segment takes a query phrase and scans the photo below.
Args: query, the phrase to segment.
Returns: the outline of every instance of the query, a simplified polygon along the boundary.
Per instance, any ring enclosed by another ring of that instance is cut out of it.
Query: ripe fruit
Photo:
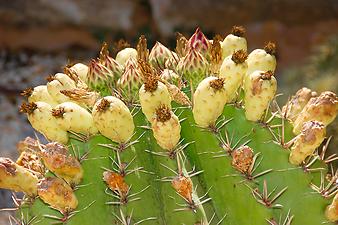
[[[70,77],[65,74],[61,73],[58,73],[53,76],[49,78],[49,82],[47,84],[47,89],[50,95],[53,99],[59,103],[63,103],[64,102],[69,101],[69,98],[61,93],[62,92],[59,91],[72,89],[76,87],[75,81],[73,81]]]
[[[276,68],[276,46],[274,43],[270,42],[263,48],[265,49],[256,49],[251,52],[248,56],[247,62],[248,66],[247,75],[249,75],[255,71],[257,70],[264,71],[270,71],[274,72]]]
[[[52,114],[52,107],[48,104],[44,102],[36,102],[34,103],[23,103],[20,109],[20,111],[27,114],[28,119],[31,124],[33,128],[40,132],[49,140],[59,142],[63,144],[68,144],[68,135],[66,130],[61,128],[57,122],[56,118]]]
[[[251,121],[257,121],[261,119],[268,107],[270,102],[274,98],[277,88],[277,82],[273,75],[272,71],[265,72],[257,70],[248,76],[245,77],[244,86],[245,98],[244,96],[245,114],[247,119]]]
[[[142,109],[142,111],[148,120],[148,121],[152,122],[156,116],[155,114],[156,110],[159,106],[164,105],[170,108],[171,110],[171,99],[170,94],[166,86],[161,82],[154,80],[151,79],[141,86],[140,90],[139,91],[139,96],[140,102]]]
[[[67,131],[71,131],[84,134],[94,134],[98,132],[97,128],[95,127],[92,115],[85,109],[75,103],[69,102],[65,102],[60,104],[53,108],[51,112],[60,128]]]
[[[180,139],[180,134],[181,128],[178,117],[172,112],[168,106],[164,105],[160,105],[156,110],[155,117],[152,123],[152,130],[155,138],[160,147],[168,151],[170,151],[174,149],[178,143]]]
[[[147,224],[151,225],[194,224],[250,225],[254,224],[303,225],[334,224],[338,221],[337,172],[332,169],[332,162],[338,158],[334,155],[328,156],[327,149],[332,147],[331,138],[325,138],[325,128],[336,116],[338,103],[336,95],[331,92],[324,92],[318,97],[313,97],[313,92],[303,88],[282,111],[275,100],[270,108],[268,103],[275,98],[277,84],[272,72],[275,66],[272,45],[264,50],[256,51],[246,60],[245,51],[241,48],[226,58],[220,71],[222,50],[233,51],[233,46],[221,47],[219,35],[215,36],[211,42],[199,29],[188,41],[182,34],[177,34],[176,56],[179,63],[166,63],[154,67],[149,61],[149,52],[145,36],[141,36],[137,45],[137,55],[125,54],[123,65],[110,58],[107,44],[103,45],[99,58],[91,61],[88,74],[88,88],[80,82],[74,71],[67,67],[65,72],[77,86],[60,92],[73,100],[84,100],[85,109],[74,103],[64,102],[54,108],[54,115],[62,117],[57,119],[51,113],[52,107],[46,102],[24,103],[20,110],[26,113],[33,127],[52,140],[58,140],[64,144],[28,138],[18,144],[20,156],[16,164],[8,159],[0,158],[0,187],[25,192],[23,200],[13,197],[17,210],[15,219],[11,217],[11,223],[44,225],[49,224],[85,225],[100,224]],[[246,39],[231,34],[225,43]],[[250,66],[255,71],[245,72],[247,61],[249,70]],[[244,97],[242,90],[238,91],[245,73],[243,81]],[[163,55],[157,55],[155,61],[162,59]],[[93,123],[99,133],[91,130]],[[298,136],[292,134],[292,124]],[[178,75],[167,74],[169,69]],[[132,66],[136,73],[129,73]]]
[[[130,59],[135,59],[136,61],[137,57],[137,53],[136,49],[132,48],[128,48],[130,47],[126,48],[125,48],[118,52],[116,56],[116,60],[120,65],[124,66],[126,62]]]
[[[224,87],[224,82],[223,78],[211,77],[206,78],[198,85],[193,98],[193,113],[196,124],[201,127],[205,128],[210,126],[214,126],[216,121],[218,117],[222,114],[224,106],[227,101],[228,95],[227,97],[226,91]]]
[[[235,52],[239,50],[247,51],[247,42],[244,36],[245,34],[245,28],[244,28],[240,26],[234,26],[232,29],[230,34],[226,36],[222,42],[221,41],[222,53],[222,58],[224,59],[229,56],[233,54]]]
[[[227,91],[228,99],[228,101],[232,101],[235,98],[237,91],[242,84],[242,81],[246,74],[246,73],[248,66],[246,61],[247,57],[247,53],[246,52],[242,50],[238,50],[231,55],[233,56],[229,56],[225,58],[220,69],[220,72],[219,77],[224,79],[225,90]]]
[[[124,143],[128,141],[131,137],[134,131],[134,127],[133,118],[127,106],[119,99],[115,97],[111,96],[106,96],[98,101],[94,106],[92,113],[95,125],[101,134],[118,143]]]
[[[55,106],[59,103],[54,99],[52,97],[49,93],[46,85],[40,85],[33,88],[29,88],[23,91],[22,94],[24,96],[28,97],[28,101],[29,103],[42,101],[40,102],[45,102],[54,107]]]

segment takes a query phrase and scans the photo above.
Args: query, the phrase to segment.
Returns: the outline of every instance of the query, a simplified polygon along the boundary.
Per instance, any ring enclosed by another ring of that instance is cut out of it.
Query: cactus
[[[21,108],[34,128],[45,136],[48,141],[26,138],[17,145],[21,155],[16,162],[6,158],[0,158],[0,187],[25,192],[23,199],[13,196],[17,218],[11,217],[11,223],[26,224],[124,224],[170,224],[281,225],[302,225],[335,224],[338,219],[338,198],[336,182],[338,174],[329,166],[336,156],[326,156],[325,152],[331,139],[325,137],[325,128],[336,118],[338,99],[333,92],[325,92],[317,97],[308,89],[302,89],[281,109],[275,101],[277,83],[273,73],[275,65],[275,45],[271,44],[264,50],[256,50],[247,57],[243,27],[237,28],[220,44],[217,36],[212,44],[198,28],[189,41],[179,33],[176,50],[177,64],[164,62],[170,57],[167,47],[156,45],[149,56],[145,37],[141,36],[137,49],[128,48],[119,52],[115,62],[108,54],[106,45],[102,48],[100,59],[92,61],[88,68],[83,64],[71,67],[68,72],[49,81],[57,84],[46,88],[50,96],[36,97],[40,89],[36,88],[25,92],[30,98]],[[228,52],[224,61],[220,63],[222,52]],[[227,49],[232,42],[238,42],[238,46]],[[174,80],[167,73],[169,68],[175,76]],[[61,83],[67,79],[71,80],[69,84]],[[159,48],[166,49],[162,56]],[[87,68],[88,74],[83,74]]]

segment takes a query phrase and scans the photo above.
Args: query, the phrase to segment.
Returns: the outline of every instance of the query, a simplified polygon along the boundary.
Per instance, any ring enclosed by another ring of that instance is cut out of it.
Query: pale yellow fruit
[[[81,165],[77,158],[70,154],[67,147],[56,142],[52,142],[43,146],[38,154],[40,155],[43,161],[45,166],[58,177],[63,179],[71,185],[78,184],[82,181],[83,175],[83,170]]]
[[[127,106],[119,99],[115,97],[111,96],[106,96],[95,103],[92,113],[95,124],[100,133],[115,142],[120,143],[124,143],[128,141],[132,136],[134,131],[134,127],[133,118]]]
[[[311,98],[316,97],[317,95],[317,93],[305,87],[304,87],[299,90],[296,93],[291,99],[282,109],[283,115],[286,115],[286,118],[292,122],[294,122],[298,116],[299,114]]]
[[[51,106],[55,106],[59,103],[57,101],[53,99],[51,95],[49,93],[46,85],[41,85],[34,88],[32,92],[28,98],[28,102],[45,102],[51,105]]]
[[[268,72],[260,71],[255,71],[250,75],[245,77],[244,87],[245,97],[244,96],[245,114],[246,118],[251,121],[256,121],[261,120],[263,116],[269,105],[270,101],[274,98],[277,88],[277,82],[272,73]]]
[[[329,124],[336,118],[338,110],[338,99],[335,93],[328,91],[321,93],[318,97],[312,98],[310,99],[303,109],[299,114],[294,123],[294,127],[293,132],[297,135],[301,130],[304,123],[311,120],[315,120],[321,122],[326,126]]]
[[[247,51],[247,42],[245,38],[244,37],[240,37],[232,34],[230,34],[225,37],[225,39],[219,44],[221,44],[222,52],[222,59],[224,59],[229,56],[233,54],[235,51],[242,50]]]
[[[227,98],[226,91],[224,87],[224,82],[220,82],[220,86],[216,88],[212,87],[213,82],[222,81],[219,78],[211,76],[206,78],[200,82],[194,94],[193,103],[193,113],[194,119],[197,125],[204,128],[214,125],[218,117],[222,114],[224,107],[225,103],[227,102]]]
[[[57,73],[54,77],[54,80],[51,81],[47,83],[47,89],[49,93],[52,97],[55,100],[59,103],[61,103],[69,101],[69,98],[61,93],[60,91],[63,90],[69,90],[77,87],[75,81],[65,74],[61,73]]]
[[[77,63],[71,67],[69,68],[75,72],[81,81],[85,82],[87,81],[88,67],[87,65],[81,63]]]
[[[257,70],[262,71],[270,71],[274,72],[276,68],[277,62],[276,63],[276,58],[275,56],[268,53],[263,49],[255,49],[248,55],[247,64],[248,64],[247,75],[249,75],[253,73],[253,72]]]
[[[77,104],[72,102],[65,102],[60,104],[53,108],[52,113],[56,120],[58,125],[63,129],[69,131],[86,134],[96,134],[98,131],[94,124],[93,118],[91,114],[88,111]]]
[[[224,59],[220,69],[219,78],[224,78],[224,87],[227,93],[228,97],[228,101],[230,102],[234,99],[236,95],[236,91],[238,90],[242,83],[242,81],[247,71],[248,66],[246,62],[236,64],[232,59],[232,56],[229,56]]]
[[[292,146],[290,155],[289,159],[290,163],[296,165],[300,165],[306,158],[307,157],[313,154],[313,153],[316,149],[323,141],[325,137],[326,131],[324,124],[320,122],[316,121],[308,121],[310,122],[306,122],[303,126],[302,132],[297,136],[296,137],[293,146]]]
[[[60,211],[62,213],[64,213],[72,211],[77,208],[78,204],[78,201],[72,189],[66,182],[59,178],[55,177],[48,177],[39,181],[37,188],[38,188],[38,194],[41,199],[46,203],[48,204],[53,208]]]
[[[337,193],[334,198],[331,204],[326,208],[325,215],[328,220],[332,222],[334,222],[338,221],[338,193]]]
[[[169,115],[166,119],[166,121],[162,120],[159,118],[155,118],[152,124],[152,126],[153,134],[157,142],[160,147],[166,150],[173,150],[178,143],[180,139],[180,134],[181,128],[178,117],[173,113],[174,112],[169,111]]]
[[[38,180],[37,176],[36,176],[27,169],[23,167],[18,165],[8,158],[4,158],[0,157],[0,188],[10,189],[10,190],[18,192],[23,192],[30,196],[36,196],[37,194],[37,186]]]
[[[148,121],[152,122],[154,120],[155,114],[156,109],[161,105],[165,105],[171,109],[171,99],[170,94],[166,85],[161,82],[157,82],[157,86],[156,90],[152,91],[146,90],[147,89],[145,84],[142,85],[139,91],[139,96],[140,102],[142,109],[142,111],[145,115],[148,120]]]
[[[34,129],[35,129],[44,135],[47,139],[65,144],[68,142],[68,136],[67,131],[61,128],[58,124],[54,116],[52,116],[52,108],[48,103],[42,102],[35,102],[36,106],[36,108],[32,113],[28,113],[28,119]]]
[[[136,60],[137,60],[137,50],[133,48],[125,48],[123,49],[117,53],[116,57],[116,61],[121,65],[124,66],[129,59],[132,58]]]

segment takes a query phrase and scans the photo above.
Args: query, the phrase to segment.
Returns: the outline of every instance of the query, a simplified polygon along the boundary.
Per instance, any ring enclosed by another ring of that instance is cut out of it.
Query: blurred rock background
[[[70,62],[86,62],[97,54],[102,40],[112,44],[123,37],[133,45],[140,34],[146,34],[150,48],[156,39],[173,48],[175,41],[174,31],[179,31],[189,37],[198,25],[210,39],[216,33],[225,36],[233,25],[244,25],[247,29],[247,38],[250,50],[261,47],[269,40],[276,42],[279,47],[277,77],[279,81],[279,92],[286,93],[279,99],[283,104],[288,97],[303,85],[318,91],[331,90],[338,93],[338,0],[332,0],[223,0],[109,0],[37,0],[33,1],[21,0],[0,0],[0,155],[13,158],[17,158],[16,143],[28,135],[34,135],[24,116],[18,114],[18,106],[22,100],[19,94],[24,88],[44,83],[46,76],[62,70],[62,66]],[[0,208],[9,207],[10,192],[0,191]],[[0,224],[8,224],[7,213],[0,213]],[[338,138],[330,144],[331,152],[338,151]],[[330,134],[338,133],[338,121],[330,129]]]

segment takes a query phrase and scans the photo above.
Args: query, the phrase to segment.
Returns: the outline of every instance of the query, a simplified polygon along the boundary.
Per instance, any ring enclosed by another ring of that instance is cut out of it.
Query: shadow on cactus
[[[64,72],[49,78],[48,83],[25,91],[28,101],[21,106],[20,111],[26,114],[33,128],[44,135],[51,143],[28,137],[19,143],[18,148],[21,154],[16,162],[6,158],[0,158],[0,187],[26,193],[21,200],[13,195],[17,217],[11,217],[11,223],[24,224],[170,224],[288,225],[292,224],[301,225],[335,224],[338,219],[338,199],[336,182],[338,174],[329,164],[338,157],[325,155],[331,138],[326,138],[326,126],[336,118],[338,101],[335,93],[327,92],[317,94],[306,88],[300,89],[284,107],[280,108],[276,102],[277,83],[274,74],[276,66],[276,46],[270,41],[264,49],[256,49],[248,55],[244,27],[234,27],[229,35],[222,40],[219,35],[209,41],[198,28],[189,40],[179,33],[175,53],[158,42],[149,52],[145,37],[141,36],[136,49],[128,47],[117,53],[116,60],[109,55],[108,46],[104,43],[98,59],[93,59],[89,65],[77,64],[65,68]]]

